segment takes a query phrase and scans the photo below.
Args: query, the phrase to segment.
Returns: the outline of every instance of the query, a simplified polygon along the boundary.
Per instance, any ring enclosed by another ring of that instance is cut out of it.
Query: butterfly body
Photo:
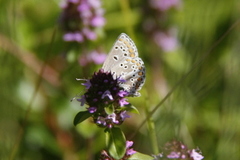
[[[113,74],[115,78],[120,77],[120,78],[125,80],[125,82],[119,85],[129,92],[129,96],[140,96],[140,93],[138,93],[145,81],[145,68],[144,63],[141,58],[138,57],[138,53],[137,48],[134,43],[130,38],[130,37],[123,33],[118,37],[118,38],[112,48],[107,58],[104,63],[102,69],[103,67],[104,71],[108,71],[112,73]]]

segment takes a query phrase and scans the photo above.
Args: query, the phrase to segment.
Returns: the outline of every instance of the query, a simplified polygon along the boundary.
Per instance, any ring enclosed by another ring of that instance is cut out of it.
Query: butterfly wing
[[[138,52],[136,47],[133,41],[124,33],[122,33],[118,38],[114,44],[105,61],[102,68],[106,71],[112,71],[114,66],[114,68],[117,68],[120,66],[120,67],[124,67],[123,63],[127,60],[128,57],[133,58],[138,56]]]
[[[130,92],[130,95],[135,96],[139,96],[138,90],[140,90],[145,80],[145,69],[143,61],[138,56],[138,52],[136,47],[134,43],[130,38],[130,37],[123,33],[118,37],[118,38],[112,48],[107,58],[104,63],[102,69],[103,67],[104,71],[108,71],[112,72],[115,77],[115,78],[120,76],[122,76],[120,77],[127,81],[123,84],[121,84],[122,87],[129,92]]]

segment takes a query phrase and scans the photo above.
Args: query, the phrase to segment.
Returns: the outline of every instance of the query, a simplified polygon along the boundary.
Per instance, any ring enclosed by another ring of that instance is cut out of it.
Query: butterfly
[[[121,33],[114,44],[105,61],[102,68],[104,71],[108,71],[112,73],[115,78],[120,77],[120,78],[125,80],[125,82],[121,83],[119,87],[123,87],[128,93],[129,91],[129,96],[132,96],[137,97],[141,95],[138,91],[140,90],[145,82],[145,68],[144,63],[141,58],[138,57],[138,53],[137,48],[133,41],[129,36],[124,33]]]

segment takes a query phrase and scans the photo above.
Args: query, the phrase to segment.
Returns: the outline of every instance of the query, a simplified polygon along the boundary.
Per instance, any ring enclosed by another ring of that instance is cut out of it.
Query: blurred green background
[[[175,138],[181,140],[191,148],[199,147],[206,160],[235,160],[240,159],[240,72],[240,23],[239,19],[240,11],[240,1],[236,0],[183,0],[167,11],[159,11],[150,5],[150,1],[132,0],[102,0],[102,7],[105,11],[106,25],[98,31],[98,40],[81,43],[73,43],[62,41],[63,32],[59,27],[59,18],[62,11],[60,7],[60,1],[54,0],[45,1],[35,0],[0,0],[0,101],[0,159],[38,160],[53,159],[77,160],[96,159],[105,145],[104,130],[93,125],[90,119],[75,127],[73,123],[74,116],[83,109],[77,101],[69,102],[73,97],[84,93],[84,88],[76,78],[88,78],[102,66],[92,63],[82,67],[79,63],[79,55],[97,48],[103,52],[108,53],[119,34],[125,32],[133,39],[146,66],[147,74],[146,82],[141,91],[142,97],[129,98],[130,102],[140,110],[140,115],[134,114],[121,125],[127,139],[134,141],[134,149],[145,154],[154,154],[147,125],[146,123],[139,131],[137,128],[147,115],[168,93],[177,83],[177,88],[157,110],[152,116],[155,126],[157,141],[160,151],[166,142]],[[170,30],[173,37],[173,45],[168,49],[161,47],[155,42],[153,37],[158,31],[164,33]],[[133,138],[129,139],[136,130],[138,132]],[[178,81],[190,71],[192,71],[182,80]]]

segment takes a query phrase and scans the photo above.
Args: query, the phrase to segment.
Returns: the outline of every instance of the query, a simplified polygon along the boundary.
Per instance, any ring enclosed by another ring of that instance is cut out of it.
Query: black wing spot
[[[117,61],[118,59],[118,57],[117,56],[112,57],[115,58],[113,59]]]

